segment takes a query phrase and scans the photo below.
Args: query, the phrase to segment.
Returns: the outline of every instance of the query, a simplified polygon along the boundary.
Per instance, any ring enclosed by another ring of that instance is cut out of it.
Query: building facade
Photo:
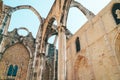
[[[120,50],[119,52],[120,44],[119,46],[120,40],[119,42],[120,28],[119,21],[120,19],[118,13],[117,15],[117,10],[119,10],[120,8],[120,3],[116,3],[112,2],[107,6],[97,15],[92,19],[82,26],[82,28],[75,33],[74,36],[69,39],[69,41],[67,41],[67,80],[119,80],[120,78],[120,57]]]

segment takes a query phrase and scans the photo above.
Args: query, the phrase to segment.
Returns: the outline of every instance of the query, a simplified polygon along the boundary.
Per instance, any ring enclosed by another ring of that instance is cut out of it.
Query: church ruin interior
[[[0,0],[0,80],[120,80],[120,28],[120,0],[113,0],[96,15],[91,11],[86,8],[80,3],[74,0],[55,0],[46,18],[42,17],[39,12],[35,8],[30,5],[21,5],[14,7],[9,6],[4,4],[4,1]],[[12,31],[8,31],[12,15],[15,11],[22,10],[22,9],[26,9],[30,10],[36,15],[40,22],[36,37],[35,36],[34,38],[32,33],[28,28],[24,27],[16,28]],[[87,21],[75,34],[72,34],[70,30],[67,27],[67,20],[69,12],[70,7],[71,8],[74,7],[80,10],[83,14],[86,17]],[[17,32],[21,30],[27,31],[27,35],[23,36]],[[51,36],[55,36],[53,43],[49,43],[48,41]],[[56,44],[58,40],[58,48],[56,48]],[[57,24],[54,24],[55,20]]]

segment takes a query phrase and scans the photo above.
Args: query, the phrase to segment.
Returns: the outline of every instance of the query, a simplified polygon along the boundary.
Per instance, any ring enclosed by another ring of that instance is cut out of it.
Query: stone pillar
[[[7,15],[8,19],[7,17],[6,25],[4,26],[4,30],[3,34],[6,35],[7,35],[9,26],[10,25],[11,15]]]
[[[37,80],[43,80],[42,74],[43,76],[43,71],[45,63],[45,53],[40,53],[40,66],[39,64],[40,67],[38,71],[38,74],[40,71],[40,76],[39,74]]]
[[[2,13],[3,9],[3,2],[4,1],[0,0],[0,13]]]
[[[66,39],[65,30],[65,26],[59,26],[58,29],[58,40],[59,38],[58,42],[59,40],[58,51],[58,80],[66,80]]]
[[[30,59],[29,62],[27,73],[27,75],[26,80],[32,80],[32,69],[33,59]]]
[[[1,26],[3,18],[3,1],[0,0],[0,30],[2,27]]]

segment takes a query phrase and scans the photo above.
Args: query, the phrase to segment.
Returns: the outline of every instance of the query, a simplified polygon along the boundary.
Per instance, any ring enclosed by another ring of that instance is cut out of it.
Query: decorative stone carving
[[[117,19],[120,19],[120,10],[118,8],[116,11]]]
[[[117,25],[118,24],[120,23],[120,3],[117,3],[113,5],[112,10],[112,14]]]

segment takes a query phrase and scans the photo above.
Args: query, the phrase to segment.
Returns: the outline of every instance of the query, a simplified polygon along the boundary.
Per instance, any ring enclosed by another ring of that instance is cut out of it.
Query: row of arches
[[[79,43],[77,41],[79,40],[76,40],[76,43]],[[116,45],[119,47],[119,45],[117,43]],[[81,49],[76,50],[79,51]],[[116,41],[119,42],[119,41],[120,40]],[[77,79],[78,78],[74,79],[77,80]],[[119,53],[119,48],[118,51]],[[76,72],[75,74],[77,74]],[[80,79],[79,77],[78,79]],[[53,24],[54,24],[54,23],[53,22]],[[83,60],[84,60],[84,59],[83,58]],[[86,64],[86,61],[85,62]],[[84,63],[84,62],[83,61],[83,63]],[[81,70],[81,69],[80,68],[80,70]]]
[[[30,6],[18,6],[19,7],[13,8],[13,11],[19,10],[18,9],[23,9],[26,8],[27,9],[28,8],[28,9],[31,8]],[[79,3],[75,2],[76,4],[72,6],[75,6],[76,7],[76,6],[78,7],[80,5]],[[40,22],[42,22],[42,19],[40,15],[40,19],[41,21]],[[52,26],[54,24],[54,22],[51,22]],[[83,12],[85,14],[85,17],[88,13],[86,14]],[[36,11],[32,8],[32,10]],[[37,15],[38,13],[36,13]],[[80,50],[79,48],[78,50]],[[73,2],[74,3],[74,2]],[[57,21],[56,21],[57,22]],[[74,25],[73,25],[74,26]],[[39,26],[40,27],[40,26]],[[7,27],[6,27],[7,28]],[[6,30],[7,30],[7,29]]]
[[[4,20],[3,20],[4,21],[1,28],[4,28],[4,31],[3,31],[4,33],[3,34],[7,34],[8,29],[10,25],[9,24],[10,24],[10,19],[13,12],[17,11],[17,10],[21,10],[21,9],[28,9],[28,10],[31,10],[37,17],[39,21],[38,23],[39,23],[39,27],[40,27],[40,23],[44,22],[42,21],[43,19],[42,19],[41,15],[36,11],[37,10],[32,7],[32,6],[29,6],[29,5],[16,6],[18,7],[10,8],[10,9],[8,9],[8,11],[6,13]],[[18,23],[21,22],[22,18],[20,18],[20,21],[17,21],[15,20]],[[25,16],[29,16],[29,14],[25,15]],[[35,25],[34,27],[36,27]],[[38,28],[36,28],[38,30]],[[28,12],[30,13],[29,11]],[[24,20],[24,17],[23,20]],[[14,25],[11,25],[14,26]],[[18,25],[15,25],[18,26]],[[24,14],[24,13],[23,13]],[[17,16],[17,15],[16,15]],[[26,19],[25,19],[26,20]],[[25,21],[26,22],[26,21]],[[36,22],[36,21],[35,21]],[[15,23],[15,22],[14,22]],[[37,23],[36,23],[37,24]]]
[[[13,13],[13,12],[18,11],[17,13],[20,13],[20,11],[17,10],[21,10],[21,9],[28,9],[32,11],[36,14],[41,24],[42,23],[42,18],[40,15],[32,6],[22,5],[22,6],[18,6],[13,8],[12,10],[9,10],[9,12],[8,13]],[[71,7],[78,7],[79,8],[78,6],[80,6],[81,4],[78,3],[78,4],[75,4],[73,5],[73,2],[72,2],[72,6]],[[7,17],[8,15],[6,16]],[[37,30],[38,28],[36,29]],[[25,14],[23,13],[23,14]],[[8,29],[8,27],[7,28]],[[77,3],[77,2],[76,2]],[[77,6],[76,5],[77,5]],[[84,13],[84,12],[83,12]],[[19,21],[18,21],[19,22]],[[14,26],[14,25],[13,26]]]

